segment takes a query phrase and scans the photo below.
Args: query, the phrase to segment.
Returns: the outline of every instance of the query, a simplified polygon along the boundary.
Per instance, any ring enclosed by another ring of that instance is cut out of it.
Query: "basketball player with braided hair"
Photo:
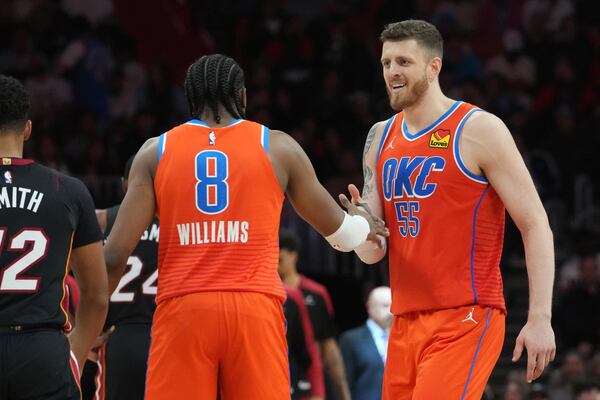
[[[105,246],[110,289],[115,288],[129,255],[156,213],[161,223],[158,262],[159,280],[146,385],[146,399],[215,399],[219,390],[222,399],[278,400],[291,398],[284,318],[282,308],[285,292],[278,274],[278,233],[282,202],[286,194],[297,212],[338,250],[350,251],[368,240],[377,241],[377,234],[388,235],[383,222],[351,204],[345,196],[339,197],[350,213],[342,210],[319,182],[308,158],[296,141],[286,134],[245,119],[246,97],[243,70],[233,59],[219,54],[202,56],[188,68],[185,89],[192,119],[145,143],[136,156],[130,173],[129,188]]]

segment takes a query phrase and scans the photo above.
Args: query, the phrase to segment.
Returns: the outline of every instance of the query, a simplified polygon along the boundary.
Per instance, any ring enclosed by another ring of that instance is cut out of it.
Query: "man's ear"
[[[427,74],[428,81],[431,83],[432,82],[438,77],[441,71],[442,66],[442,62],[441,58],[437,57],[434,57],[429,63]]]
[[[26,141],[30,138],[32,131],[32,122],[31,120],[27,120],[23,133],[24,142],[25,141]]]

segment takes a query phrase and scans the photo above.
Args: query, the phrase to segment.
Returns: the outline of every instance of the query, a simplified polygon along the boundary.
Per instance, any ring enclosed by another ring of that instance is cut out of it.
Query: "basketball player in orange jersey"
[[[286,193],[297,212],[331,243],[334,248],[350,251],[367,240],[377,241],[377,234],[388,235],[383,221],[364,212],[351,216],[344,212],[318,181],[308,157],[296,142],[284,133],[244,119],[246,100],[243,71],[233,59],[218,54],[201,57],[189,67],[185,81],[185,90],[193,119],[145,143],[137,154],[130,173],[129,187],[105,247],[111,290],[115,287],[129,255],[157,211],[161,225],[158,261],[159,278],[156,311],[154,316],[146,386],[146,399],[216,399],[218,379],[221,399],[278,400],[291,398],[284,318],[282,308],[285,292],[278,274],[278,231],[282,202]],[[340,199],[353,215],[359,210],[344,197]]]
[[[504,232],[505,207],[521,232],[525,248],[530,287],[530,302],[528,319],[516,342],[513,360],[518,360],[525,348],[528,356],[527,378],[530,382],[538,377],[555,355],[555,340],[550,321],[554,268],[553,239],[546,215],[531,178],[508,130],[499,118],[470,104],[448,98],[441,91],[438,78],[442,65],[443,43],[441,35],[434,26],[424,21],[410,20],[387,25],[381,35],[383,74],[391,106],[397,113],[389,119],[375,124],[367,136],[364,153],[364,185],[361,198],[355,186],[349,187],[354,202],[366,204],[375,215],[384,217],[390,230],[389,243],[389,265],[394,319],[390,335],[383,391],[383,400],[479,399],[502,349],[506,314],[499,266]],[[373,263],[384,257],[386,249],[365,244],[355,251],[364,262]]]

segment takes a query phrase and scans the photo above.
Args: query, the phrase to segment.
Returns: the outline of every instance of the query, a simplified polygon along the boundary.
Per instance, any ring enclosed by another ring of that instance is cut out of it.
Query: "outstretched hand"
[[[381,237],[389,237],[389,231],[382,219],[372,213],[368,205],[362,201],[358,188],[351,183],[348,188],[352,200],[349,200],[344,194],[340,194],[339,197],[341,203],[347,210],[350,215],[359,215],[363,217],[368,221],[370,228],[370,232],[366,239],[374,243],[379,247],[382,247]]]

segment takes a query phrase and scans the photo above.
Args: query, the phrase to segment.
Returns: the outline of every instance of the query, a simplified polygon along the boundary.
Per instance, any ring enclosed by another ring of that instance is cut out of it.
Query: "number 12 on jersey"
[[[195,175],[197,180],[196,187],[196,206],[198,210],[206,214],[217,214],[226,210],[229,204],[229,187],[227,181],[229,174],[229,169],[228,158],[226,154],[220,151],[214,150],[206,150],[197,154],[195,160]]]

